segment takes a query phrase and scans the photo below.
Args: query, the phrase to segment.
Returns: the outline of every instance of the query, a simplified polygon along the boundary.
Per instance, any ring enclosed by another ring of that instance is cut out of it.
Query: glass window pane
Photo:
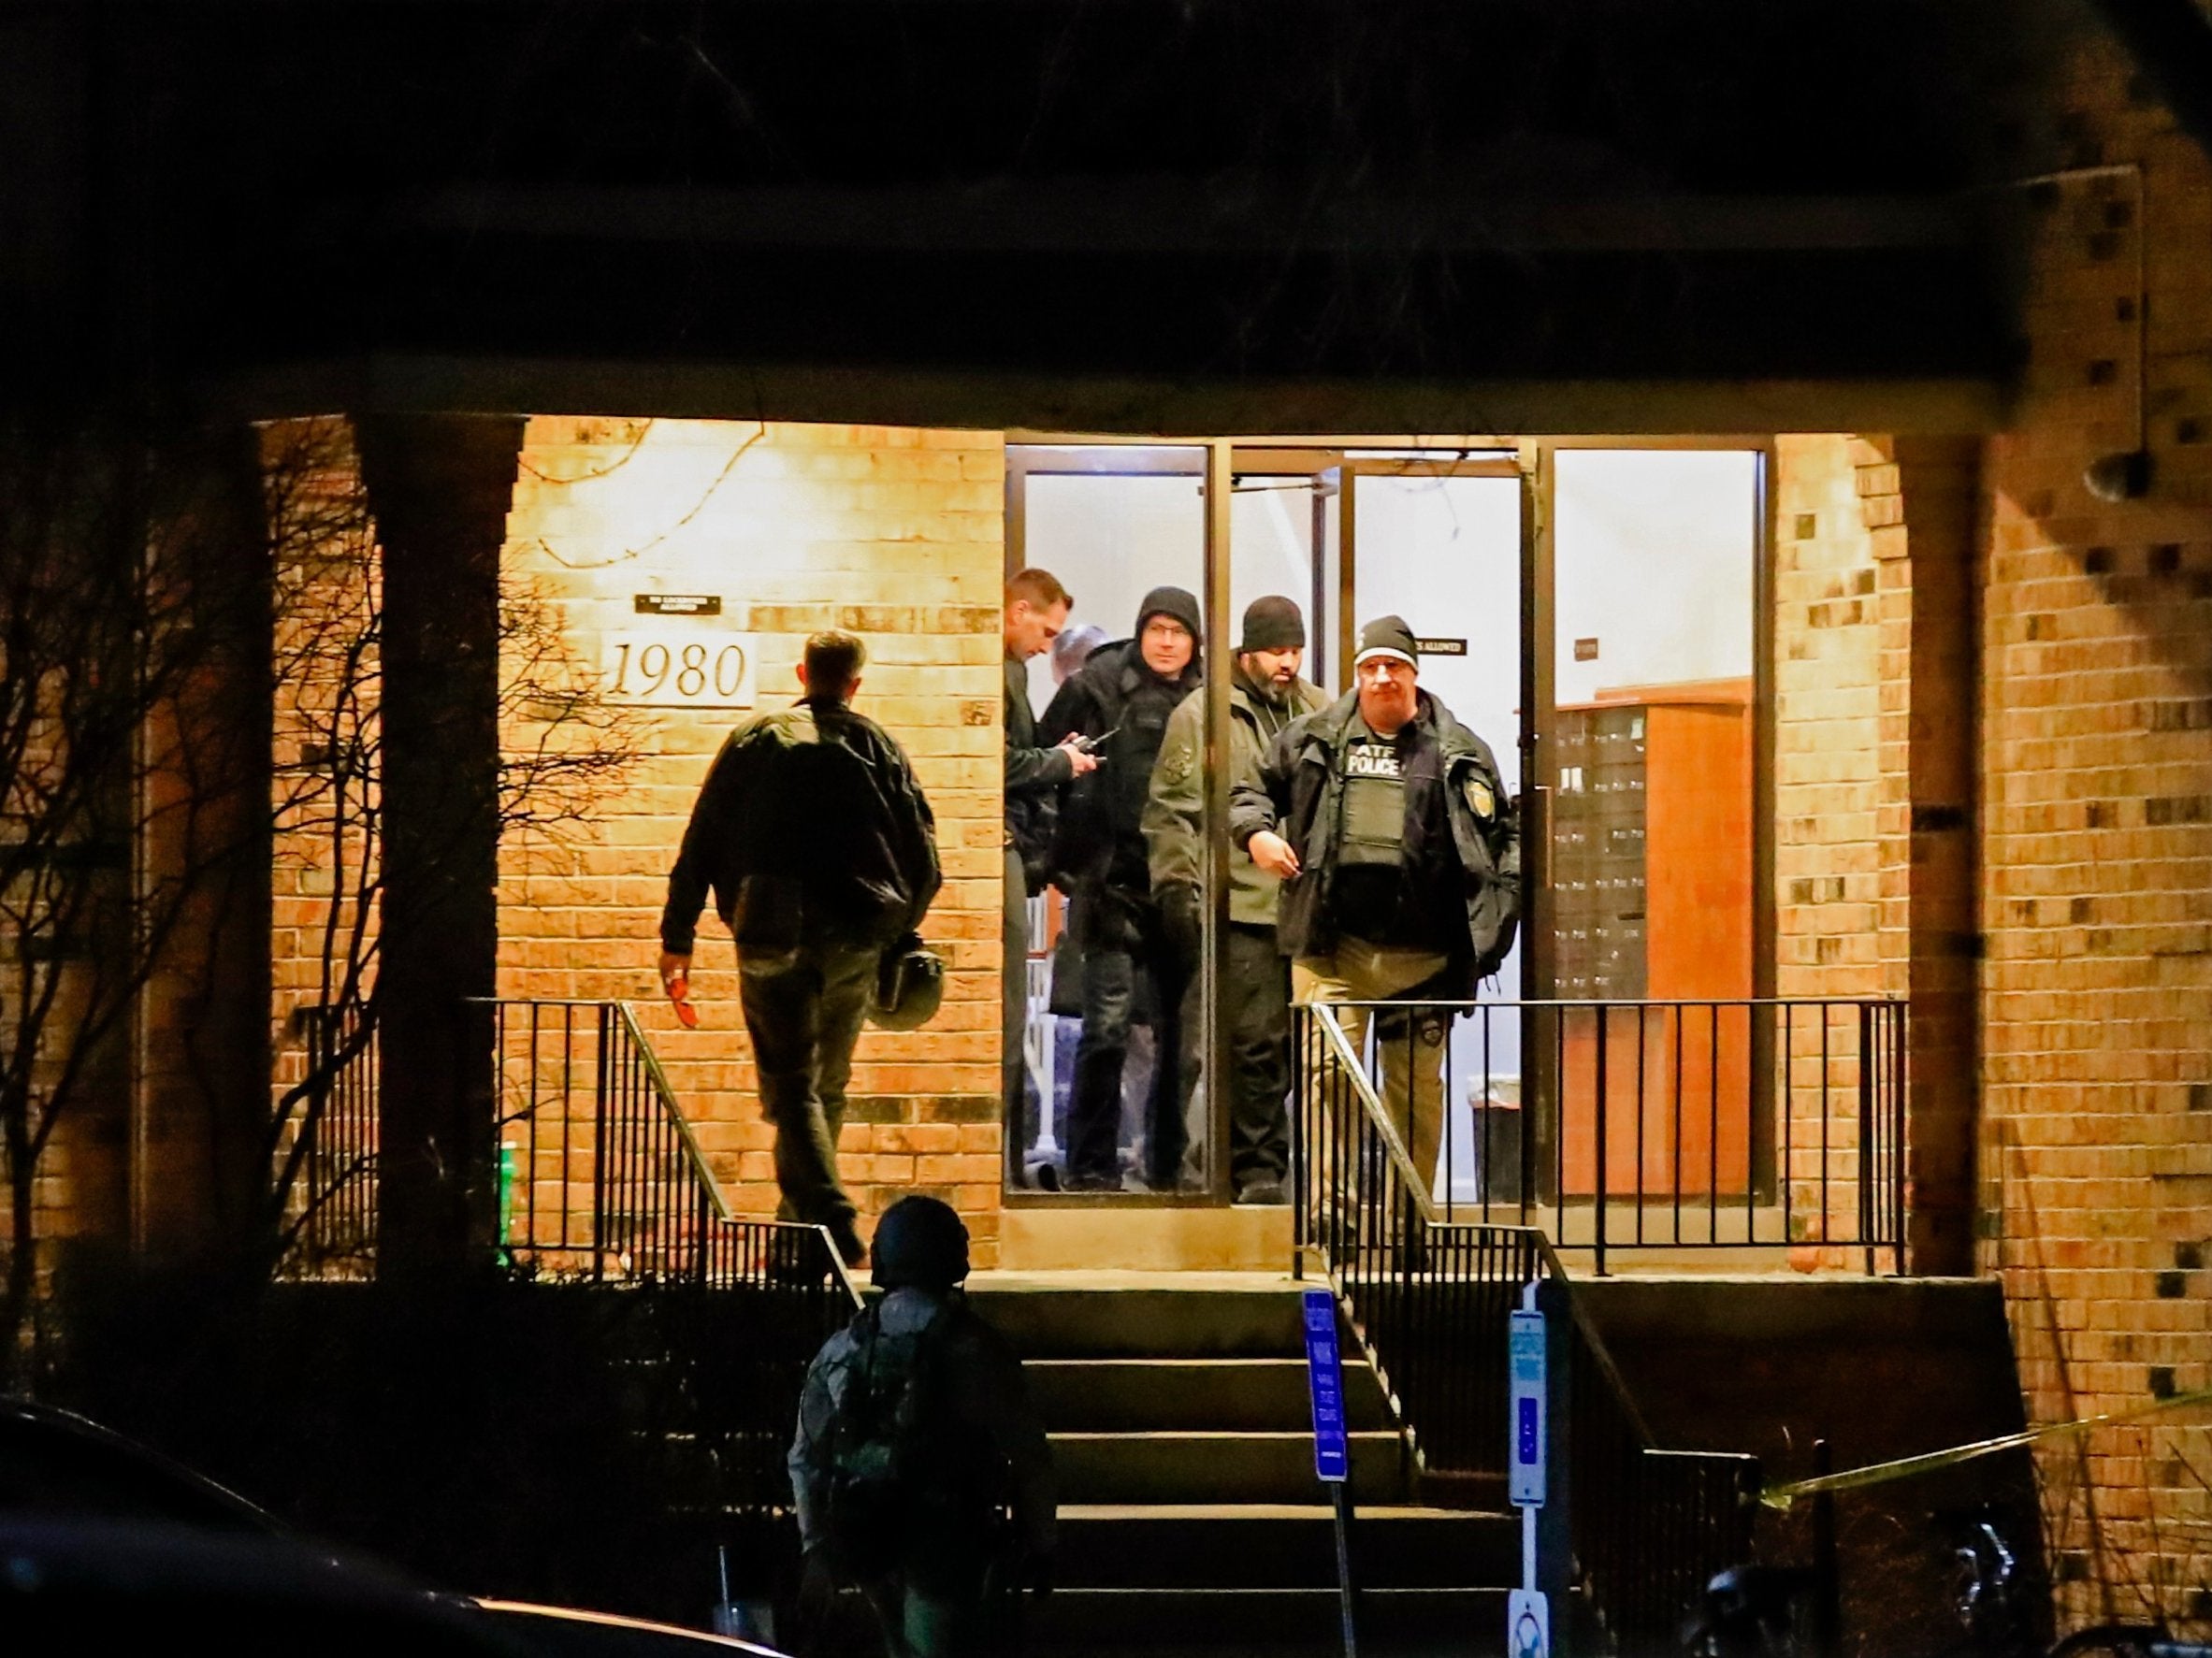
[[[1199,1042],[1196,942],[1169,919],[1202,916],[1206,905],[1186,882],[1187,907],[1151,890],[1149,848],[1142,815],[1172,715],[1198,682],[1194,668],[1141,681],[1132,692],[1118,674],[1081,686],[1084,656],[1061,649],[1030,659],[1026,673],[1041,746],[1070,733],[1097,739],[1098,769],[1050,793],[1057,819],[1051,883],[1025,907],[1023,972],[1008,971],[1008,1033],[1019,1030],[1025,1065],[1010,1174],[1030,1189],[1110,1192],[1202,1189],[1209,1144],[1191,1059]],[[1113,465],[1179,465],[1176,453],[1062,448],[1009,454],[1012,461],[1076,469],[1065,472],[1015,470],[1022,494],[1023,563],[1051,571],[1074,596],[1063,641],[1087,627],[1097,629],[1093,649],[1112,649],[1135,661],[1137,610],[1152,588],[1173,584],[1193,596],[1192,624],[1204,588],[1205,526],[1200,452],[1186,450],[1189,470],[1107,471]],[[1193,881],[1204,877],[1202,822],[1189,833]],[[1202,636],[1187,642],[1193,660]]]
[[[1357,626],[1383,613],[1397,613],[1420,638],[1464,644],[1464,654],[1424,652],[1419,684],[1492,747],[1509,797],[1520,793],[1521,498],[1519,483],[1511,478],[1360,477],[1354,483],[1353,544]],[[1517,1106],[1522,1065],[1519,1022],[1510,1016],[1455,1020],[1450,1041],[1447,1106],[1439,1171],[1439,1193],[1456,1202],[1480,1200],[1481,1108],[1488,1103]],[[1493,982],[1482,986],[1480,999],[1511,1001],[1520,997],[1522,951],[1518,940]]]
[[[1557,454],[1555,499],[1556,685],[1553,897],[1558,996],[1569,1000],[1686,1002],[1749,997],[1754,988],[1754,662],[1759,456],[1750,452],[1567,451]],[[1612,1190],[1742,1191],[1751,1152],[1744,1120],[1721,1118],[1712,1101],[1744,1097],[1752,1056],[1749,1019],[1691,1005],[1678,1022],[1671,1013],[1610,1019],[1605,1043],[1606,1184]],[[1580,1015],[1564,1025],[1561,1090],[1566,1194],[1597,1188],[1598,1024]]]

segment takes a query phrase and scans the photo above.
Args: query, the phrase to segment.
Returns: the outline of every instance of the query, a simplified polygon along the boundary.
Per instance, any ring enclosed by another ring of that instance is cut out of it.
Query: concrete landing
[[[1074,1206],[1008,1206],[1001,1214],[1000,1266],[1007,1272],[1288,1273],[1292,1261],[1292,1218],[1289,1207],[1165,1207],[1112,1201]],[[1636,1247],[1632,1215],[1617,1219],[1609,1247],[1608,1274],[1620,1276],[1668,1276],[1687,1278],[1824,1279],[1862,1276],[1856,1255],[1848,1267],[1805,1270],[1804,1254],[1778,1242],[1682,1247],[1648,1243]],[[1569,1242],[1556,1246],[1568,1272],[1578,1279],[1596,1276],[1594,1252],[1570,1227]],[[1556,1218],[1547,1210],[1535,1220],[1549,1228]],[[1887,1271],[1889,1258],[1884,1253],[1877,1264]]]
[[[1009,1271],[1121,1270],[1165,1272],[1213,1271],[1287,1272],[1292,1249],[1291,1210],[1286,1206],[1159,1207],[1123,1202],[1105,1202],[1067,1207],[1009,1206],[1001,1213],[1000,1264]]]

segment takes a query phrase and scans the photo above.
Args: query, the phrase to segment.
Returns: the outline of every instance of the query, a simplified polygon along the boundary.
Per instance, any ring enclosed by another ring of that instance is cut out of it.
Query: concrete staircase
[[[1227,1653],[1334,1649],[1339,1639],[1332,1515],[1313,1468],[1297,1284],[1263,1274],[978,1275],[970,1286],[975,1305],[1021,1352],[1054,1440],[1063,1505],[1056,1593],[1029,1606],[1023,1636],[1032,1651]],[[1379,1384],[1347,1341],[1346,1392],[1351,1420],[1362,1647],[1397,1653],[1481,1652],[1502,1647],[1504,1587],[1518,1579],[1518,1528],[1511,1515],[1424,1506]]]

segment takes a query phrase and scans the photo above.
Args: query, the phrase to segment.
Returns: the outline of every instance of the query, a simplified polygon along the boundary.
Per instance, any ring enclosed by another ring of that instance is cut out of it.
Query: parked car
[[[20,1400],[0,1400],[0,1651],[33,1654],[125,1650],[124,1641],[197,1646],[231,1653],[310,1651],[342,1658],[783,1658],[771,1649],[708,1633],[608,1614],[427,1590],[387,1569],[294,1534],[266,1510],[175,1461],[72,1412]]]

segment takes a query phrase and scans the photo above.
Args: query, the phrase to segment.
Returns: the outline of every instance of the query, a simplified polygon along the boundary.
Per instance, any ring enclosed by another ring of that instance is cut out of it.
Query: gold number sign
[[[610,701],[643,707],[719,709],[744,709],[755,705],[754,636],[677,626],[641,627],[601,635],[600,693]]]

